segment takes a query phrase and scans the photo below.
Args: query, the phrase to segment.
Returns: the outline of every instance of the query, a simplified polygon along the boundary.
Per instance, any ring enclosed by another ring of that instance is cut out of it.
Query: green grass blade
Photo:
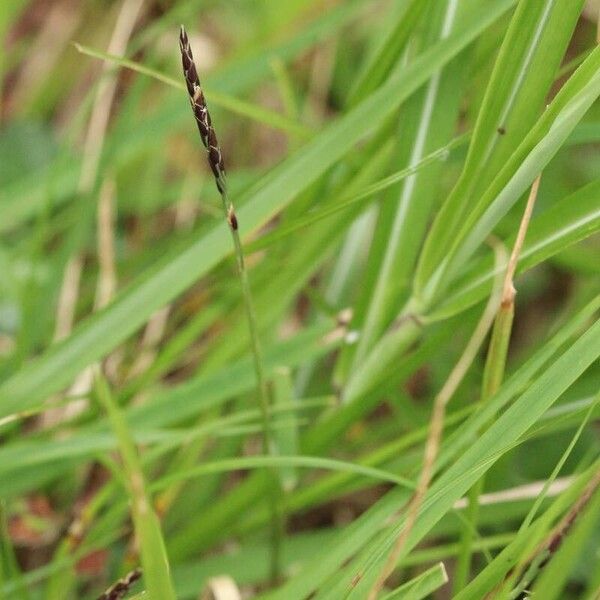
[[[400,300],[406,293],[440,183],[441,163],[436,163],[411,175],[388,194],[381,206],[368,268],[377,271],[373,284],[367,286],[368,306],[362,319],[355,318],[355,327],[360,328],[360,336],[354,355],[355,366],[361,363],[370,349],[397,312]],[[431,78],[426,86],[411,98],[400,115],[400,125],[397,135],[397,147],[394,158],[395,163],[406,163],[409,168],[417,165],[433,149],[447,143],[451,137],[458,117],[461,84],[467,60],[464,54]],[[434,41],[448,37],[460,21],[459,4],[453,0],[448,2],[435,2],[425,13],[427,22],[419,40],[427,47]]]
[[[571,530],[566,535],[556,553],[551,558],[548,564],[544,565],[538,578],[531,587],[532,594],[544,599],[551,600],[564,597],[565,589],[569,576],[574,569],[578,568],[580,563],[586,560],[585,549],[590,547],[591,538],[596,530],[600,521],[600,493],[596,491],[590,503],[584,510],[583,514],[579,516]]]
[[[104,379],[98,375],[96,381],[96,388],[98,400],[106,411],[117,438],[128,483],[128,490],[130,494],[135,531],[139,542],[144,581],[150,598],[169,600],[175,598],[169,570],[169,564],[159,522],[146,491],[140,460],[128,426]]]
[[[556,479],[573,450],[585,428],[594,410],[600,401],[600,393],[596,397],[586,413],[567,447],[550,475],[545,482],[542,490],[520,527],[518,531],[523,531],[527,529],[535,518],[536,514],[545,498],[549,488],[552,483]]]
[[[463,145],[468,139],[468,134],[456,138],[442,147],[432,151],[412,166],[400,170],[380,180],[368,185],[354,194],[331,201],[325,205],[311,211],[306,215],[297,218],[287,224],[279,226],[276,230],[261,237],[255,241],[248,244],[246,251],[250,252],[263,249],[280,240],[310,225],[344,210],[348,209],[403,181],[407,178],[418,173],[433,163],[445,161],[450,151]]]
[[[460,179],[434,222],[420,259],[416,280],[417,292],[421,295],[453,242],[472,203],[478,199],[520,143],[536,120],[564,53],[583,4],[580,0],[545,0],[537,3],[521,1],[513,16],[488,85],[482,107],[479,112],[467,159]]]
[[[0,587],[0,599],[8,598],[4,589],[4,584],[9,581],[15,582],[16,589],[18,589],[19,597],[25,600],[29,600],[31,596],[26,586],[10,536],[7,519],[6,508],[6,503],[2,500],[0,503]]]
[[[297,404],[294,394],[293,385],[290,369],[286,367],[276,369],[272,380],[273,400],[274,406],[291,405]],[[282,429],[274,433],[274,441],[276,450],[279,455],[287,455],[289,456],[298,454],[299,445],[298,442],[299,433],[298,414],[294,411],[291,415],[292,419],[292,424],[290,428],[286,429]],[[282,490],[287,493],[294,489],[298,482],[298,475],[294,467],[291,465],[282,467],[279,471],[280,482]]]
[[[565,142],[577,124],[600,95],[600,51],[596,50],[580,68],[569,82],[564,87],[541,118],[531,134],[523,143],[524,149],[517,148],[509,163],[508,168],[499,175],[499,184],[494,182],[466,220],[459,236],[461,243],[460,249],[456,248],[447,265],[448,277],[452,276],[453,269],[465,262],[500,220],[509,210]],[[505,174],[509,173],[519,164],[509,179]]]
[[[440,563],[428,569],[420,575],[388,594],[383,596],[382,600],[422,600],[440,588],[448,582],[448,576],[443,563]]]
[[[514,441],[524,434],[556,400],[600,354],[600,321],[597,321],[557,360],[529,387],[511,407],[502,414],[484,434],[476,437],[474,442],[446,469],[444,473],[432,486],[426,498],[423,511],[418,518],[409,540],[409,548],[417,543],[426,533],[452,506]],[[299,575],[267,597],[274,599],[303,596],[320,585],[323,580],[334,573],[341,563],[371,540],[380,524],[406,502],[408,495],[399,491],[393,491],[375,505],[347,529],[343,539],[328,549],[327,556],[307,565],[305,573],[310,573],[310,578]],[[370,588],[371,579],[379,572],[381,563],[385,560],[390,546],[396,538],[400,523],[371,552],[373,559],[368,568],[371,577],[366,576],[367,571],[362,571],[364,579],[354,589],[354,594],[360,597]],[[475,419],[468,422],[469,429],[476,425],[475,433],[481,428]],[[488,405],[497,413],[498,409],[492,400]],[[458,436],[465,429],[466,425],[459,429]]]
[[[238,115],[248,119],[305,139],[311,136],[312,132],[309,128],[295,121],[277,113],[264,109],[259,106],[221,92],[207,88],[205,92],[210,105],[218,106]],[[75,48],[82,54],[108,62],[134,71],[155,79],[160,82],[185,92],[185,85],[180,81],[156,70],[123,57],[109,54],[78,43],[74,43]]]
[[[495,422],[480,436],[478,441],[465,451],[440,477],[431,487],[407,545],[413,547],[427,532],[481,476],[505,452],[529,429],[558,398],[600,355],[600,320],[595,323],[519,397],[511,407],[499,416]],[[374,558],[373,563],[365,568],[371,577],[365,576],[365,584],[356,587],[354,595],[360,597],[371,579],[374,568],[376,573],[390,546],[396,538],[398,529],[402,528],[402,522],[380,543],[378,553],[380,557]]]
[[[600,190],[600,180],[593,182],[555,203],[547,210],[532,220],[519,261],[517,273],[523,273],[574,244],[596,233],[600,228],[600,207],[597,201]],[[465,271],[465,274],[458,279],[453,288],[441,304],[429,315],[434,320],[447,318],[463,310],[485,297],[496,274],[492,266],[491,256],[475,260]],[[514,242],[514,234],[504,242],[510,248]]]
[[[414,488],[414,483],[406,478],[375,468],[334,459],[306,456],[266,456],[258,456],[242,457],[224,460],[212,463],[207,463],[163,478],[152,487],[152,489],[162,489],[175,482],[212,473],[251,469],[266,467],[299,467],[332,470],[370,477],[379,480],[393,483],[410,489]]]
[[[385,36],[363,66],[356,78],[347,102],[352,105],[365,98],[382,84],[400,61],[400,56],[422,14],[427,2],[416,0],[410,0],[402,4],[395,15],[395,25],[388,29]]]
[[[548,509],[540,516],[529,530],[520,534],[502,551],[496,557],[490,564],[486,566],[471,583],[456,596],[456,600],[478,600],[494,589],[505,577],[524,553],[531,547],[532,543],[541,542],[544,537],[551,529],[558,518],[568,510],[569,506],[574,504],[584,489],[586,484],[598,468],[598,462],[594,466],[581,475],[562,495],[558,497]]]

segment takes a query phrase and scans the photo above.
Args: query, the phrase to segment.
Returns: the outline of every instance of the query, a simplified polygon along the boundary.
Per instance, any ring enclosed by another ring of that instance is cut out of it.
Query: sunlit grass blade
[[[304,139],[310,137],[312,132],[309,128],[285,116],[233,97],[229,95],[209,88],[205,91],[210,103],[225,109],[231,113],[283,131],[300,137]],[[118,66],[129,69],[157,80],[167,85],[185,92],[185,85],[178,80],[161,72],[126,58],[109,54],[78,43],[74,43],[75,48],[81,53],[88,56],[112,63]]]
[[[531,268],[575,243],[595,234],[600,228],[600,210],[597,199],[600,189],[600,181],[595,181],[555,203],[546,211],[532,220],[516,272],[521,273]],[[447,318],[480,300],[488,290],[494,275],[489,256],[475,261],[465,269],[465,274],[458,279],[453,288],[434,311],[430,314],[430,318],[437,319]],[[514,235],[504,242],[510,246],[514,240]]]
[[[572,31],[581,10],[582,2],[545,0],[537,3],[520,2],[512,18],[488,85],[482,107],[479,112],[467,158],[461,177],[438,215],[430,232],[420,259],[416,282],[418,293],[422,293],[451,245],[473,203],[477,201],[529,130],[537,118],[564,53]]]
[[[106,411],[117,438],[124,469],[128,483],[128,491],[130,495],[135,532],[139,543],[144,581],[148,594],[152,598],[159,598],[167,600],[175,598],[169,570],[169,564],[159,522],[145,488],[145,483],[140,460],[128,426],[119,407],[115,402],[104,378],[99,373],[96,377],[96,391],[98,400]]]
[[[449,143],[429,153],[414,165],[403,169],[369,185],[348,197],[344,197],[331,201],[326,206],[321,206],[305,215],[296,219],[290,223],[286,224],[248,244],[247,248],[249,252],[260,250],[290,235],[297,233],[303,228],[351,207],[358,203],[368,203],[373,196],[384,191],[411,176],[416,174],[432,163],[446,161],[449,152],[456,148],[461,146],[468,141],[468,134],[456,138]]]
[[[175,482],[193,477],[197,477],[211,473],[242,470],[264,467],[299,467],[332,470],[370,477],[381,481],[392,482],[402,487],[413,488],[415,484],[406,478],[375,468],[333,459],[307,456],[247,456],[212,463],[208,463],[188,469],[181,473],[175,473],[162,479],[154,485],[151,489],[161,489]]]
[[[383,596],[381,600],[422,600],[440,588],[448,582],[448,576],[443,563],[440,563],[430,568],[415,578],[399,587],[392,592]]]
[[[350,105],[355,104],[367,96],[383,83],[400,61],[401,54],[410,36],[423,13],[426,3],[416,0],[410,0],[396,9],[394,25],[388,29],[385,36],[379,43],[360,70],[354,81],[348,100]]]
[[[414,267],[440,184],[441,163],[434,163],[424,170],[412,174],[387,194],[381,205],[368,264],[369,270],[376,273],[373,282],[366,286],[361,303],[366,306],[365,312],[354,317],[354,326],[361,331],[354,355],[354,366],[361,364],[367,353],[396,314],[409,289]],[[431,149],[447,143],[454,131],[459,110],[460,89],[467,58],[466,51],[460,58],[453,61],[430,79],[426,86],[411,98],[400,115],[395,152],[393,157],[394,163],[414,168]],[[411,44],[412,51],[421,44],[426,46],[450,36],[453,29],[459,27],[464,16],[458,2],[453,1],[432,3],[425,12],[426,22]]]

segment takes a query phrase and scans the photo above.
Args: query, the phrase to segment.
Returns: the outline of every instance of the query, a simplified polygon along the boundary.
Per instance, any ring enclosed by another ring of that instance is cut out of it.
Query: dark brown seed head
[[[183,71],[192,108],[202,142],[208,153],[208,162],[215,179],[219,192],[224,193],[225,170],[223,158],[213,126],[194,62],[191,48],[187,34],[182,25],[180,33],[180,47],[182,58]]]

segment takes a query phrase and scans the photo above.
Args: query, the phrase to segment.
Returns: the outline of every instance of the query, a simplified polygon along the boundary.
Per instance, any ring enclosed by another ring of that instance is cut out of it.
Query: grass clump
[[[599,587],[600,462],[597,437],[600,337],[598,128],[600,85],[597,15],[584,0],[397,0],[242,4],[124,0],[106,11],[93,2],[24,2],[0,10],[0,24],[6,35],[0,137],[0,491],[0,598],[193,598],[224,595],[275,599],[508,598],[597,598]],[[204,150],[192,131],[186,90]]]

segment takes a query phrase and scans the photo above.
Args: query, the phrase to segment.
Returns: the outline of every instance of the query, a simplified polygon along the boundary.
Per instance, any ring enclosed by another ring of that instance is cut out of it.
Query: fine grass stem
[[[514,316],[516,291],[514,284],[514,279],[517,266],[538,193],[541,174],[532,184],[509,261],[505,272],[501,300],[494,324],[484,370],[481,395],[481,401],[485,402],[497,392],[503,381]],[[476,529],[479,509],[479,496],[483,493],[486,476],[482,476],[468,494],[469,504],[465,515],[467,522],[461,537],[461,551],[458,558],[454,582],[454,594],[464,588],[469,578],[474,533]]]
[[[270,403],[261,345],[259,338],[257,322],[243,249],[238,229],[238,222],[234,207],[229,197],[223,158],[200,83],[187,33],[182,25],[180,32],[180,46],[184,76],[192,107],[202,142],[207,151],[209,165],[214,176],[216,185],[221,197],[223,213],[231,233],[236,259],[238,273],[241,283],[244,308],[246,315],[250,337],[254,368],[257,382],[259,405],[261,413],[263,433],[262,440],[264,454],[272,457],[276,454],[271,433],[270,416]],[[279,577],[279,556],[283,531],[283,526],[279,502],[280,491],[276,472],[270,471],[273,480],[268,494],[272,520],[272,536],[273,550],[271,568],[271,578],[274,583]]]
[[[219,106],[237,115],[282,131],[301,139],[310,138],[314,132],[308,127],[298,121],[275,112],[266,110],[255,104],[245,102],[236,97],[211,89],[209,95],[212,104]],[[167,75],[147,66],[118,55],[104,52],[91,48],[73,41],[73,46],[82,54],[128,69],[154,79],[168,86],[183,90],[184,86],[178,81]]]

